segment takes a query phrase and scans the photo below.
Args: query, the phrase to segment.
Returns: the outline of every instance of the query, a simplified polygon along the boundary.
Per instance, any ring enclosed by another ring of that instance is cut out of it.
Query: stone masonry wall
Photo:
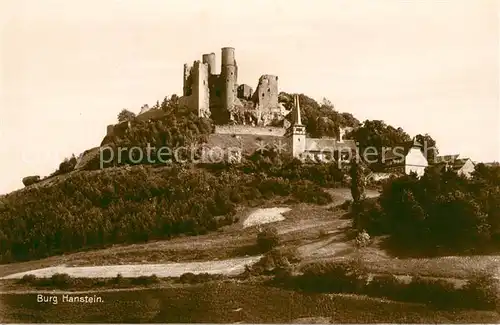
[[[284,128],[276,127],[258,127],[242,125],[224,125],[220,126],[218,124],[215,128],[215,134],[246,134],[259,135],[280,136],[284,136],[286,131]]]

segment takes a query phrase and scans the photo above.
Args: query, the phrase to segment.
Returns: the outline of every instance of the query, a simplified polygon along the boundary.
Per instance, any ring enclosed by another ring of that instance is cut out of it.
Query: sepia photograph
[[[500,0],[0,0],[0,270],[0,324],[63,323],[261,324],[500,323]]]

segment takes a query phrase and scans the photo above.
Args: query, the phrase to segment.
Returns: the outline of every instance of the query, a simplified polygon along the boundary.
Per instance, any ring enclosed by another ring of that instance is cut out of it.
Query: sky
[[[323,0],[261,0],[245,1],[223,0],[43,0],[0,0],[1,33],[0,72],[0,194],[23,187],[21,179],[29,175],[49,175],[64,158],[99,145],[106,132],[106,125],[115,123],[119,110],[126,108],[138,113],[143,104],[152,105],[173,93],[182,94],[183,64],[200,59],[203,53],[216,52],[220,72],[220,48],[227,46],[234,47],[239,68],[238,81],[256,87],[260,74],[278,75],[280,91],[303,93],[320,101],[324,97],[330,100],[338,111],[351,113],[360,120],[380,119],[413,135],[427,132],[435,139],[441,154],[458,154],[480,161],[500,160],[499,72],[499,2],[494,0]]]

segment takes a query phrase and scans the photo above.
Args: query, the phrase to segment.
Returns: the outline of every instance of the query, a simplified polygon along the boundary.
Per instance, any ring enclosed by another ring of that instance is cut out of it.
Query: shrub
[[[383,211],[377,199],[370,198],[368,199],[364,199],[358,202],[352,203],[351,208],[352,215],[354,216],[353,224],[355,228],[362,230],[362,229],[366,229],[370,233],[377,235],[381,235],[387,233],[385,216]]]
[[[148,285],[152,284],[157,283],[159,282],[159,278],[154,274],[150,276],[140,276],[136,278],[132,278],[131,281],[132,284],[137,285]]]
[[[216,274],[204,273],[196,274],[189,272],[182,274],[179,279],[179,282],[188,284],[192,284],[203,283],[211,281],[219,280],[224,278],[224,276],[220,274]]]
[[[424,303],[440,307],[456,307],[459,302],[460,296],[460,291],[455,288],[454,284],[448,281],[440,279],[434,279],[424,278],[416,276],[412,280],[408,285],[404,287],[399,298],[404,301]]]
[[[323,205],[330,203],[333,201],[331,196],[326,192],[321,189],[321,187],[311,182],[302,182],[293,187],[293,196],[298,199],[302,202]]]
[[[63,273],[56,273],[51,276],[51,284],[56,287],[61,288],[66,288],[70,286],[73,282],[72,278],[67,274]]]
[[[298,281],[297,285],[304,290],[316,292],[356,293],[362,292],[368,280],[368,275],[366,269],[356,261],[350,260],[351,261],[333,262],[324,263],[320,262],[307,265],[303,270],[303,275],[297,279]]]
[[[478,309],[492,310],[498,308],[500,301],[498,287],[498,280],[491,275],[485,274],[477,275],[470,279],[462,289],[461,291],[465,304],[470,307]]]
[[[63,160],[64,161],[60,163],[58,171],[55,173],[60,174],[64,174],[73,171],[77,163],[77,160],[75,156],[74,155],[69,159],[67,158]]]
[[[364,230],[360,232],[359,232],[356,238],[355,239],[355,245],[359,248],[369,245],[371,240],[369,234]]]
[[[114,279],[113,277],[113,283],[116,284],[120,284],[124,282],[124,279],[121,273],[118,273]]]
[[[29,176],[25,177],[22,179],[23,185],[25,185],[27,187],[33,184],[40,182],[40,176],[36,175],[34,176]]]
[[[285,249],[285,248],[278,249],[277,247],[266,253],[264,255],[260,260],[249,268],[249,272],[254,275],[267,274],[276,274],[280,272],[292,272],[292,263],[296,263],[300,261],[300,258],[296,249],[292,248]]]
[[[392,299],[396,300],[400,299],[401,293],[405,284],[401,282],[393,275],[378,275],[374,276],[372,280],[367,284],[366,288],[365,293],[371,296]]]
[[[23,284],[32,284],[36,283],[37,279],[37,277],[35,275],[31,274],[26,274],[20,279],[19,279],[18,283]]]
[[[267,226],[269,227],[266,227],[257,234],[257,246],[261,251],[266,252],[279,245],[279,237],[278,232],[276,228],[272,226]]]

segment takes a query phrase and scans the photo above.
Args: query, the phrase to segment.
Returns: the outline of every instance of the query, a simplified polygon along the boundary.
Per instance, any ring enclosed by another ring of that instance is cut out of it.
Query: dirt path
[[[249,215],[243,223],[243,228],[251,227],[252,226],[270,223],[281,221],[286,219],[282,214],[291,210],[290,208],[279,208],[275,207],[275,208],[258,209]]]
[[[189,272],[196,274],[201,273],[232,275],[237,275],[244,271],[245,265],[253,264],[259,260],[262,256],[251,256],[253,257],[239,258],[217,261],[180,263],[158,264],[128,265],[112,265],[104,266],[76,267],[56,266],[8,275],[2,279],[18,279],[27,274],[32,274],[38,277],[49,277],[57,273],[65,273],[72,277],[83,278],[111,278],[116,276],[120,273],[124,277],[130,277],[149,276],[154,274],[160,277],[177,277]]]

